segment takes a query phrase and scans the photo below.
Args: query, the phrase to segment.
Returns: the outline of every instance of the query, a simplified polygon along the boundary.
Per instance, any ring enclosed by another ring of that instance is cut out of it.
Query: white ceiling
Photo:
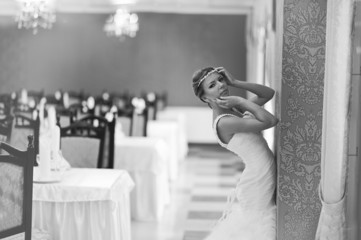
[[[126,2],[130,2],[135,0],[56,0],[56,12],[73,13],[109,13],[114,12],[117,6],[126,6],[131,10],[137,12],[167,12],[174,13],[221,14],[245,14],[249,13],[254,4],[258,0],[137,0],[135,4],[123,4]],[[0,0],[0,15],[14,15],[18,10],[18,4],[16,0]]]

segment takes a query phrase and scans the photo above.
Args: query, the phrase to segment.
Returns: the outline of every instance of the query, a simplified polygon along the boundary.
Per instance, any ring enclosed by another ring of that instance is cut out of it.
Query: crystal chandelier
[[[18,0],[20,7],[20,11],[16,17],[15,21],[18,23],[18,28],[32,29],[34,34],[38,33],[39,28],[48,29],[52,28],[53,23],[55,23],[56,19],[53,4],[53,0]]]
[[[120,38],[121,39],[125,38],[124,37],[124,36],[135,37],[138,30],[139,29],[138,18],[137,14],[128,12],[126,9],[119,8],[114,15],[113,15],[108,18],[104,27],[104,31],[106,32],[107,36],[115,36]]]

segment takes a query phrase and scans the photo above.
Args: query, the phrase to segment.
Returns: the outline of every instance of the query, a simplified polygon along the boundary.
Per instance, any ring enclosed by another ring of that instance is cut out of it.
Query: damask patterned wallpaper
[[[326,11],[326,0],[284,0],[282,63],[281,120],[279,133],[278,170],[278,192],[277,196],[278,212],[278,240],[307,240],[314,239],[321,207],[318,194],[318,188],[320,177],[322,121],[323,91],[325,63]]]

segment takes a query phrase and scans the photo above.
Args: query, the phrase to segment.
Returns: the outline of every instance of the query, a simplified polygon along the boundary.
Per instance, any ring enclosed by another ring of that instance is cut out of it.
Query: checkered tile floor
[[[188,157],[180,164],[180,173],[179,177],[172,185],[172,201],[171,205],[167,207],[163,219],[157,223],[148,223],[132,222],[132,240],[203,240],[221,216],[226,204],[227,196],[231,189],[235,187],[236,182],[243,168],[236,156],[231,153],[216,146],[190,146]]]

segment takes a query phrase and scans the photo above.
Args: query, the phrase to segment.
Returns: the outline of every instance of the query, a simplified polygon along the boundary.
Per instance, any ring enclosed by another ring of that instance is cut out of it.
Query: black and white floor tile
[[[137,240],[203,240],[222,215],[223,211],[226,207],[227,195],[235,186],[243,167],[239,159],[233,154],[217,146],[200,146],[190,146],[188,157],[180,164],[180,173],[179,177],[172,185],[172,203],[167,208],[161,221],[157,223],[150,223],[132,222],[132,239]]]

